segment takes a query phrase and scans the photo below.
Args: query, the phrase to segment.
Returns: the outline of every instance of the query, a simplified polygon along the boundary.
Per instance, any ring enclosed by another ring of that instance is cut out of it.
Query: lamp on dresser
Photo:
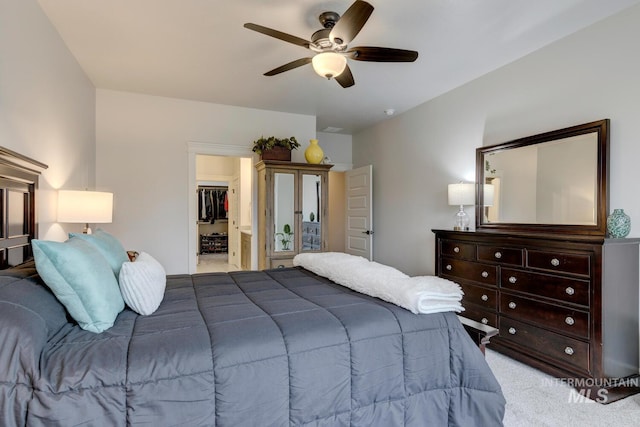
[[[87,234],[91,234],[91,229],[89,223],[112,223],[113,199],[113,193],[92,191],[80,191],[58,190],[58,209],[57,216],[58,222],[65,223],[85,223],[83,233]]]
[[[454,184],[448,184],[448,205],[455,205],[459,206],[459,211],[456,213],[454,225],[454,230],[459,231],[469,231],[470,218],[464,210],[465,205],[475,205],[475,184],[471,183],[465,183],[462,182]]]

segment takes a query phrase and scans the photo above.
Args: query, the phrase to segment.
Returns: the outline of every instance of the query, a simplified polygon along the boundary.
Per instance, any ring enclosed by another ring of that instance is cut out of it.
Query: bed
[[[113,326],[98,334],[82,329],[43,281],[30,258],[31,250],[27,245],[21,249],[26,259],[0,272],[0,424],[6,426],[123,426],[127,425],[182,426],[494,426],[502,423],[505,402],[501,390],[477,346],[473,343],[454,312],[418,315],[388,302],[350,290],[301,267],[259,271],[167,276],[163,301],[152,315],[142,316],[127,308],[119,312]]]

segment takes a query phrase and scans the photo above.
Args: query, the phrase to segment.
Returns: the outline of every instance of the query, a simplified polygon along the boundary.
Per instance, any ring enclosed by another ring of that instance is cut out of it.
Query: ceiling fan
[[[315,52],[315,56],[298,59],[266,72],[264,76],[272,76],[311,63],[316,73],[328,79],[334,78],[343,88],[353,86],[355,82],[347,62],[347,58],[360,61],[383,62],[414,62],[418,56],[417,51],[390,48],[361,46],[351,48],[347,46],[358,34],[374,10],[373,6],[363,0],[356,0],[345,12],[342,16],[335,12],[324,12],[318,18],[324,28],[313,33],[310,41],[285,33],[253,23],[244,24],[245,28],[297,45]]]

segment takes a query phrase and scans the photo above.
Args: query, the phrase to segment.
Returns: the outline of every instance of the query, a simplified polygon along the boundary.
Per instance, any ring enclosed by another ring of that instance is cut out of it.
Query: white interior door
[[[354,255],[358,255],[366,258],[372,261],[373,249],[372,201],[372,166],[368,165],[360,168],[345,172],[346,214],[346,231],[345,252]]]

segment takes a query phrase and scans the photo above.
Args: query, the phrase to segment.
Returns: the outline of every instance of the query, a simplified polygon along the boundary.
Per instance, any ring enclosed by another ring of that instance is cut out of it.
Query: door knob
[[[363,231],[362,234],[370,235],[374,234],[373,230],[365,230],[367,231]]]

